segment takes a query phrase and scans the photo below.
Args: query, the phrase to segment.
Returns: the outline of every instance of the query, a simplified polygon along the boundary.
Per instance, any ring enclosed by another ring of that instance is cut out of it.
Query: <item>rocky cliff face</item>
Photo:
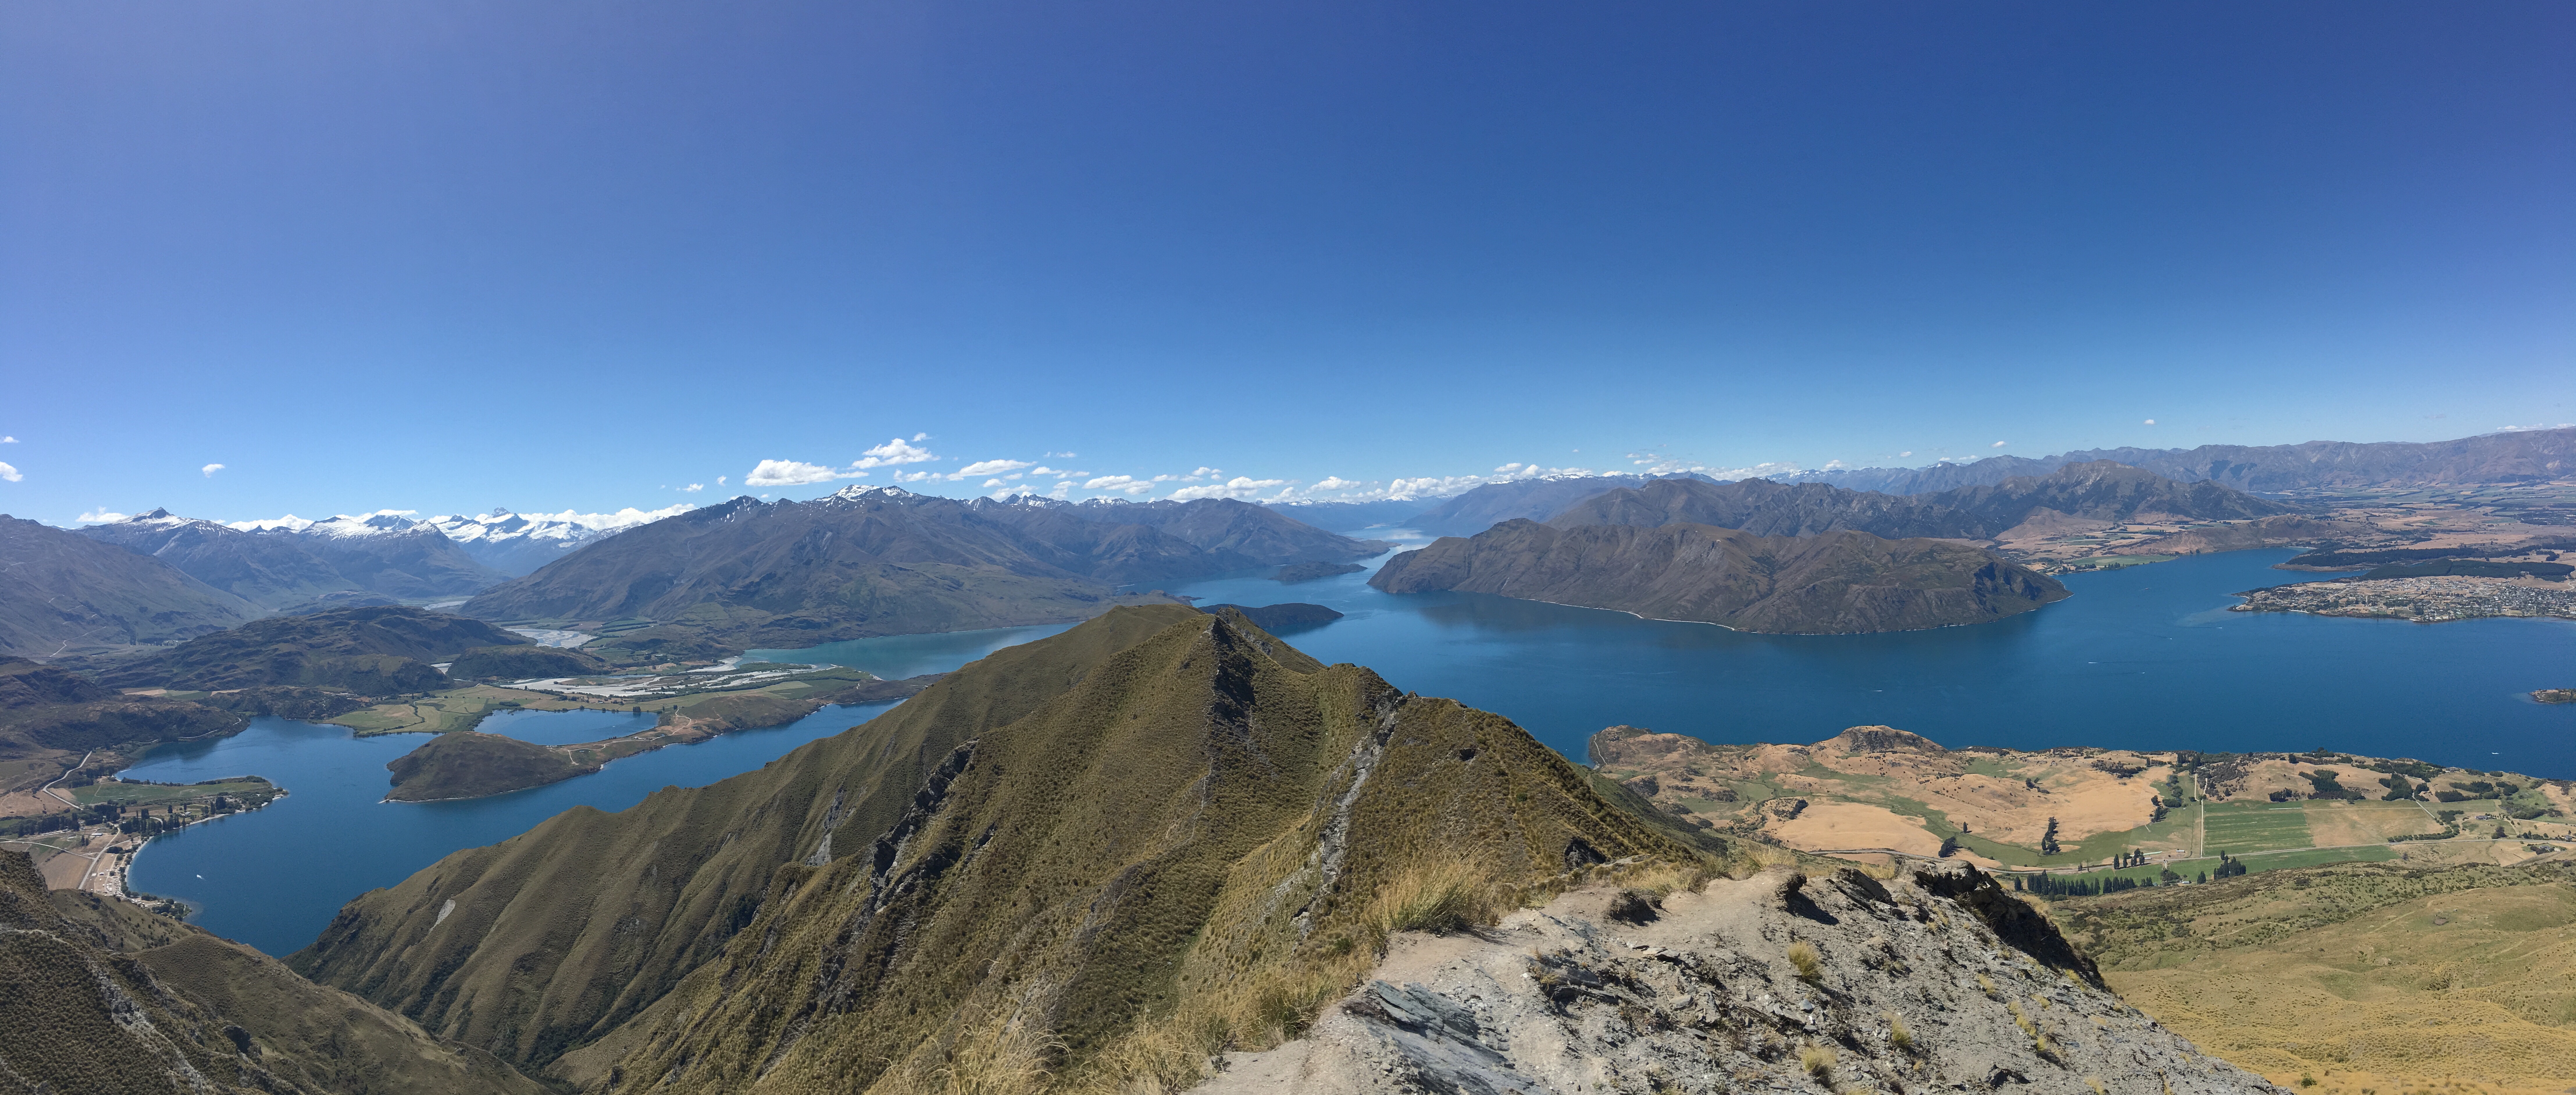
[[[1309,1035],[1268,1052],[1234,1056],[1199,1090],[1210,1094],[1582,1091],[1655,1095],[1756,1090],[2109,1092],[2124,1095],[2278,1092],[2262,1079],[2209,1056],[2105,990],[2096,971],[2042,919],[1972,869],[1952,863],[1883,882],[1848,868],[1821,879],[1780,871],[1663,894],[1609,887],[1573,892],[1472,935],[1401,937],[1362,987],[1329,1007]]]
[[[1511,521],[1469,539],[1447,538],[1387,561],[1369,584],[1392,593],[1456,590],[1631,612],[1647,618],[1715,623],[1747,631],[1824,634],[1905,630],[1991,621],[2036,608],[2069,595],[2062,584],[1966,545],[1927,539],[1890,540],[1852,531],[1801,537],[1765,537],[1697,524],[1571,526]]]

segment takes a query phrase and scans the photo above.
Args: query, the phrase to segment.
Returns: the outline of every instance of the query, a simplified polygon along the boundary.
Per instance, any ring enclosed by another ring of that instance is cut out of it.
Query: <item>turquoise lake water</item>
[[[1578,760],[1591,732],[1618,722],[1723,741],[1819,741],[1855,724],[1892,724],[1949,745],[2086,745],[2245,751],[2331,749],[2576,778],[2576,707],[2532,704],[2530,689],[2576,685],[2576,621],[2510,619],[2427,624],[2226,611],[2236,591],[2319,577],[2270,569],[2292,551],[2214,555],[2065,579],[2075,597],[1997,624],[1872,636],[1764,636],[1472,594],[1387,595],[1366,587],[1367,572],[1289,586],[1253,576],[1166,587],[1214,603],[1321,602],[1347,614],[1343,620],[1282,636],[1321,660],[1369,665],[1398,687],[1503,713]],[[597,774],[485,800],[384,805],[385,764],[426,740],[417,734],[355,739],[344,728],[263,718],[237,737],[155,752],[130,771],[139,778],[181,782],[237,774],[263,774],[291,791],[277,804],[156,840],[135,865],[134,887],[198,905],[198,924],[276,955],[305,946],[358,892],[395,883],[453,850],[497,842],[575,804],[620,811],[665,785],[697,786],[758,767],[800,745],[855,725],[892,705],[828,709],[788,727],[738,733],[619,760]],[[1060,633],[1061,626],[863,640],[798,651],[753,651],[748,658],[852,665],[891,679],[952,669],[1000,647]],[[548,744],[594,740],[653,720],[614,712],[524,712],[495,717],[485,728]]]

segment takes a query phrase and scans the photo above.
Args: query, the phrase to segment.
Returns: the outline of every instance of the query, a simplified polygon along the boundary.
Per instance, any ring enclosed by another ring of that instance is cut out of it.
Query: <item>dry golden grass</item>
[[[1798,941],[1791,944],[1786,953],[1787,959],[1796,970],[1798,978],[1813,983],[1821,977],[1821,963],[1820,956],[1814,947],[1806,941]]]

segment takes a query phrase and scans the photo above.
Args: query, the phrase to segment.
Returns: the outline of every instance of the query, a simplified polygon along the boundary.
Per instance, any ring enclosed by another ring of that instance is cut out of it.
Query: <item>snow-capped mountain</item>
[[[270,609],[298,608],[318,601],[343,602],[360,592],[400,600],[470,595],[508,577],[476,562],[437,528],[390,511],[313,521],[291,516],[266,521],[227,523],[179,517],[157,509],[133,518],[78,529],[82,534],[160,559],[196,579]]]
[[[621,531],[685,512],[691,507],[683,503],[651,512],[628,508],[612,513],[582,513],[570,510],[552,514],[521,514],[498,508],[486,514],[434,516],[422,523],[438,529],[476,561],[514,576],[526,575],[586,544]]]

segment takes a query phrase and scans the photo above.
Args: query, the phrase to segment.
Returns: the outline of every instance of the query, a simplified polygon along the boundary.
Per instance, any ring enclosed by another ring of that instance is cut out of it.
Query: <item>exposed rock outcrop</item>
[[[1883,882],[1849,869],[1816,880],[1778,871],[1660,897],[1607,887],[1565,894],[1542,908],[1513,912],[1490,932],[1402,936],[1360,989],[1329,1008],[1307,1036],[1268,1052],[1233,1056],[1202,1093],[1324,1093],[1592,1091],[1631,1093],[1837,1090],[2086,1092],[2132,1095],[2279,1092],[2263,1079],[2211,1057],[2102,988],[2098,973],[2037,913],[1972,869],[1945,863]]]

